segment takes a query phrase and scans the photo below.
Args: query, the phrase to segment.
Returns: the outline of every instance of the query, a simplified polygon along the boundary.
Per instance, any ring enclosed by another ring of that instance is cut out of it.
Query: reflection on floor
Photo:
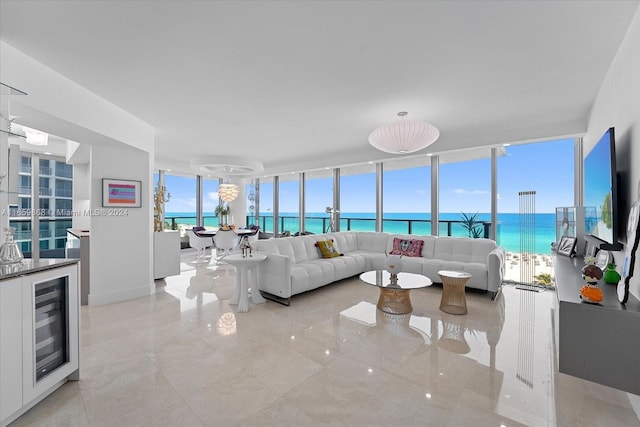
[[[158,425],[175,426],[228,425],[322,425],[565,426],[627,426],[640,425],[626,393],[555,372],[552,313],[554,292],[531,293],[508,286],[494,303],[484,294],[467,292],[468,315],[449,315],[438,310],[441,288],[436,286],[412,291],[413,314],[391,317],[375,309],[379,291],[352,278],[293,298],[290,308],[271,302],[250,306],[249,313],[238,313],[228,303],[234,291],[235,269],[229,265],[191,265],[195,252],[184,252],[181,275],[158,281],[156,295],[107,306],[82,307],[81,381],[68,383],[16,421],[15,425],[77,425],[106,426]]]

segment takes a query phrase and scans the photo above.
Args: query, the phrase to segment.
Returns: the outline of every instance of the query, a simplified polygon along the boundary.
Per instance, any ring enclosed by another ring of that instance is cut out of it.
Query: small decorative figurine
[[[586,283],[580,290],[580,298],[587,303],[598,304],[603,300],[603,295],[602,290],[598,288],[597,283],[603,276],[602,270],[595,265],[591,264],[587,264],[582,269],[582,275]]]
[[[616,270],[616,265],[612,263],[609,263],[606,268],[603,278],[605,283],[617,285],[620,280],[621,280],[621,276]]]
[[[240,247],[242,251],[242,256],[244,257],[248,257],[246,256],[252,257],[252,247],[250,244],[248,236],[243,236],[242,238]]]

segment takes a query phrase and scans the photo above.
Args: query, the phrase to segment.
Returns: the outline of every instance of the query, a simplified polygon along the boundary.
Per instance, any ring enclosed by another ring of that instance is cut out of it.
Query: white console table
[[[601,281],[599,285],[604,295],[603,301],[596,305],[583,302],[579,295],[579,290],[585,283],[581,276],[581,268],[585,265],[582,258],[570,258],[558,255],[553,255],[558,305],[555,315],[555,336],[558,353],[559,372],[574,376],[636,394],[640,393],[640,301],[630,294],[628,302],[624,305],[618,302],[615,285],[607,284]]]

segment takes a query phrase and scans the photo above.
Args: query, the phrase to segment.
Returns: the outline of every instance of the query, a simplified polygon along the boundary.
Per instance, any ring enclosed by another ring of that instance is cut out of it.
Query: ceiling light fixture
[[[438,138],[440,134],[439,130],[434,126],[428,123],[416,120],[403,120],[408,113],[403,111],[397,114],[402,120],[385,125],[373,131],[369,136],[369,143],[377,149],[388,153],[397,154],[403,154],[415,152],[425,148],[435,142]]]
[[[227,183],[220,184],[218,192],[220,199],[227,203],[231,202],[235,200],[239,194],[239,188],[236,184]]]
[[[28,128],[23,126],[24,131],[26,136],[26,143],[37,146],[46,146],[48,143],[48,134]]]

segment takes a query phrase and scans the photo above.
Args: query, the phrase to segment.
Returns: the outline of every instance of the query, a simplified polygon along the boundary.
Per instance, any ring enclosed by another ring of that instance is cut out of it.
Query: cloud
[[[456,194],[465,195],[486,195],[490,194],[490,192],[483,190],[470,190],[460,189],[456,189],[452,191]]]

